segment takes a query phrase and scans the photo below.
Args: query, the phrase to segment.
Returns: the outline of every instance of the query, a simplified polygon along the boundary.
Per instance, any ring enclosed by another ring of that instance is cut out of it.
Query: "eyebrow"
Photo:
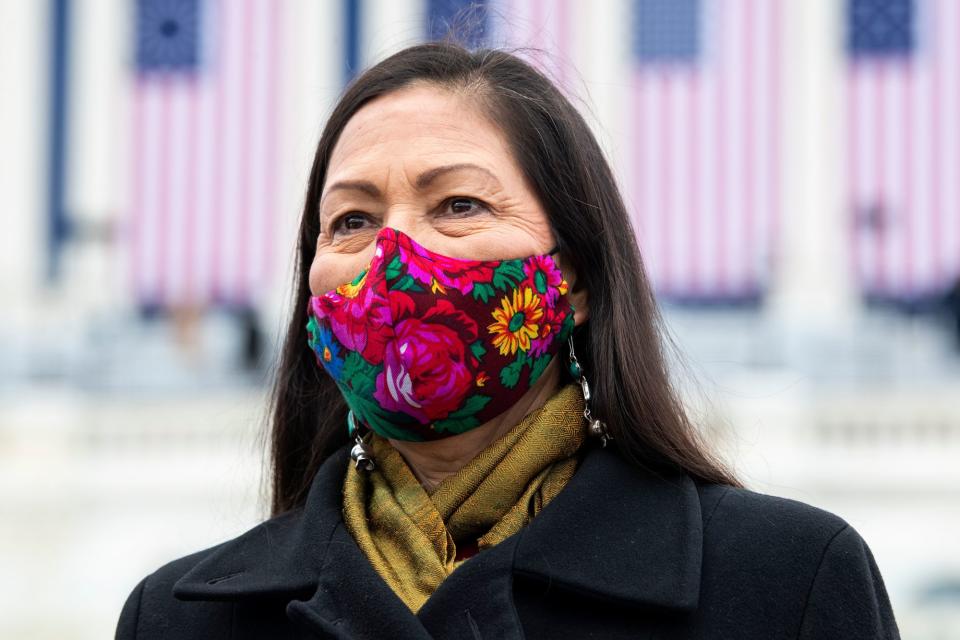
[[[474,170],[485,174],[499,185],[499,180],[491,171],[479,165],[471,163],[459,163],[432,168],[423,172],[415,179],[415,187],[420,190],[427,188],[436,180],[442,176],[452,172],[464,170]],[[381,192],[372,182],[361,180],[343,180],[330,185],[327,189],[321,200],[325,199],[331,192],[338,190],[352,190],[359,191],[375,198],[381,197]]]

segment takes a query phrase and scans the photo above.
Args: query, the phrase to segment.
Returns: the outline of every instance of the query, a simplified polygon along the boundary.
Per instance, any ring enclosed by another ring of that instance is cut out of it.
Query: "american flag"
[[[130,205],[124,226],[133,294],[140,303],[154,305],[250,304],[268,283],[277,210],[278,112],[282,3],[265,0],[138,0],[135,6],[135,57],[130,80],[131,94]]]
[[[847,164],[850,247],[853,265],[861,290],[869,297],[908,300],[940,295],[960,276],[960,130],[956,116],[960,108],[960,4],[955,0],[847,0],[845,17],[847,33],[846,106]]]
[[[636,228],[646,267],[661,298],[718,300],[755,299],[764,293],[772,273],[780,213],[780,109],[782,0],[633,0],[632,95],[632,147],[630,200],[634,206]]]

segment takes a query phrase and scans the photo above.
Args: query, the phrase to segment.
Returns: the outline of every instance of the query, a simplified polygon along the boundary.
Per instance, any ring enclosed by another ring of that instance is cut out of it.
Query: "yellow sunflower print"
[[[526,352],[530,347],[531,340],[538,337],[539,328],[538,321],[544,316],[540,296],[527,286],[521,289],[515,289],[512,293],[512,300],[505,296],[501,301],[501,307],[494,310],[491,315],[495,321],[487,326],[488,331],[495,336],[493,340],[493,346],[497,347],[501,355],[514,355],[518,350]]]

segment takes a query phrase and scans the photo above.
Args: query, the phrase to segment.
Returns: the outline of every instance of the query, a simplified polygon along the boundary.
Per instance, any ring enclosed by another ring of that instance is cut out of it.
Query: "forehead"
[[[467,94],[457,94],[434,86],[414,85],[380,96],[360,108],[345,126],[332,152],[325,184],[340,178],[376,177],[368,173],[389,169],[398,163],[405,170],[415,171],[442,164],[468,162],[482,165],[499,175],[519,173],[503,131],[485,117],[477,99]]]

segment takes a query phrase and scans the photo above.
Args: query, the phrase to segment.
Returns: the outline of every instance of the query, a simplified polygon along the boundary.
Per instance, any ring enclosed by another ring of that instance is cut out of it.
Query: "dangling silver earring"
[[[598,419],[593,418],[591,413],[590,404],[591,395],[588,382],[581,366],[576,357],[572,336],[568,336],[569,358],[569,370],[572,376],[580,383],[585,403],[583,415],[589,426],[590,433],[592,436],[600,438],[602,447],[606,447],[608,441],[613,439],[609,434],[605,423]]]
[[[372,452],[362,436],[356,423],[352,408],[347,414],[348,431],[355,441],[350,453],[351,459],[355,462],[356,470],[372,471],[375,467],[375,463],[372,456]]]

